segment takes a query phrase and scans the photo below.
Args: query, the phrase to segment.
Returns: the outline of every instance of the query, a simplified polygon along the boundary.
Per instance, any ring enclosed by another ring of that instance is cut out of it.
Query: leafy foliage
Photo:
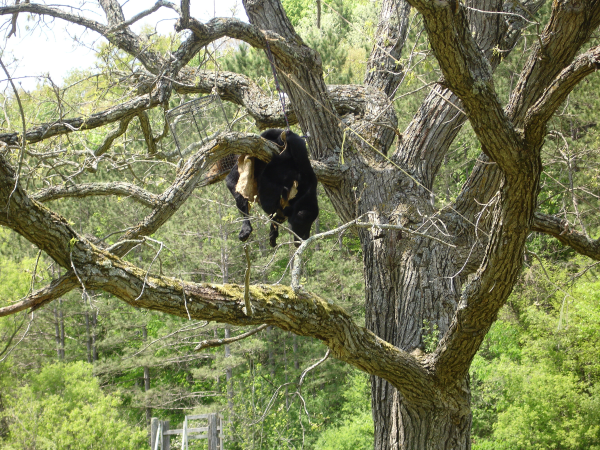
[[[10,426],[10,435],[2,441],[2,447],[7,449],[48,449],[59,448],[82,449],[138,449],[145,445],[146,431],[133,426],[121,418],[120,409],[121,402],[118,396],[103,393],[96,378],[92,376],[92,366],[81,361],[68,364],[53,364],[45,366],[40,373],[28,376],[28,383],[7,393],[5,410],[2,414],[8,419]]]
[[[597,397],[600,384],[596,343],[600,332],[598,317],[600,313],[600,282],[586,281],[568,289],[556,289],[569,280],[569,272],[556,268],[548,273],[549,278],[536,279],[534,273],[541,271],[539,262],[525,271],[521,288],[512,297],[500,320],[494,324],[472,366],[474,418],[473,416],[473,449],[593,449],[600,448],[600,404]],[[544,296],[540,283],[553,288]],[[529,286],[534,279],[536,288]]]
[[[329,427],[323,431],[315,445],[315,450],[368,450],[373,448],[373,437],[374,429],[370,406],[370,390],[367,375],[355,371],[349,379],[346,390],[341,393],[345,401],[342,407],[342,414],[337,425]]]

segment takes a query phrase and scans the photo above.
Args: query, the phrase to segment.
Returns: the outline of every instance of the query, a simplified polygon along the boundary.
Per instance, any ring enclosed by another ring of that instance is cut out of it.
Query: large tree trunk
[[[362,243],[366,302],[366,327],[381,338],[418,358],[433,351],[448,329],[457,308],[461,291],[461,282],[452,252],[452,247],[428,238],[394,230],[383,230],[376,227],[359,230],[359,235]],[[457,381],[461,388],[451,389],[446,395],[446,407],[440,404],[436,407],[410,402],[389,382],[376,376],[371,376],[372,410],[375,427],[375,450],[410,449],[470,449],[469,438],[471,419],[469,406],[470,395],[467,380]],[[404,182],[398,190],[402,192],[392,203],[384,196],[391,191],[396,179],[385,180],[380,173],[373,173],[372,178],[363,172],[366,187],[359,205],[361,212],[381,210],[377,213],[368,213],[369,222],[394,224],[413,229],[424,229],[435,213],[430,203],[428,192]],[[379,205],[385,204],[396,208],[384,213]],[[427,233],[436,236],[435,229]],[[437,236],[447,241],[449,237]]]
[[[457,450],[470,449],[471,414],[458,415],[441,405],[437,408],[426,408],[419,405],[411,404],[403,399],[400,393],[386,381],[376,377],[372,377],[373,413],[375,428],[374,450]]]
[[[365,251],[365,270],[367,327],[385,340],[414,355],[421,355],[437,346],[437,342],[447,330],[455,309],[460,286],[446,248],[441,244],[427,242],[415,243],[389,242],[394,239],[381,238],[382,244],[369,243],[376,251]],[[375,426],[375,450],[412,449],[470,449],[469,440],[471,418],[468,409],[432,408],[423,405],[411,403],[390,383],[373,375],[371,381],[373,419]],[[464,380],[464,388],[460,393],[463,398],[448,398],[448,404],[469,405],[468,383]],[[399,258],[398,253],[404,253],[405,258]]]

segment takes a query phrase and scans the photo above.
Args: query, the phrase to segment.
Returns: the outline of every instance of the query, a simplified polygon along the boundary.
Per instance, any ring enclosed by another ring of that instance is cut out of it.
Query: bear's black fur
[[[278,234],[278,228],[277,223],[282,223],[287,219],[293,232],[303,240],[309,237],[312,224],[318,216],[317,181],[316,176],[310,164],[308,153],[304,140],[296,134],[290,131],[285,132],[280,129],[269,129],[262,133],[262,137],[275,143],[284,150],[267,164],[255,158],[254,174],[258,187],[258,199],[262,208],[276,223],[271,223],[269,238],[271,246],[275,247]],[[226,178],[226,184],[236,200],[236,205],[245,217],[239,236],[240,240],[245,241],[250,236],[252,229],[248,216],[248,200],[236,191],[236,186],[239,179],[237,163]],[[294,187],[294,182],[297,182],[297,193],[292,199],[288,198]],[[295,237],[296,245],[299,245],[299,239]]]

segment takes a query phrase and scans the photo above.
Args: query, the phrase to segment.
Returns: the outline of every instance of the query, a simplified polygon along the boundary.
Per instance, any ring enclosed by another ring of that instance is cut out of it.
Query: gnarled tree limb
[[[572,248],[579,253],[595,260],[600,260],[600,239],[593,240],[587,237],[582,233],[570,228],[569,223],[565,220],[557,217],[536,212],[531,229],[535,231],[547,234],[554,237],[563,244]]]

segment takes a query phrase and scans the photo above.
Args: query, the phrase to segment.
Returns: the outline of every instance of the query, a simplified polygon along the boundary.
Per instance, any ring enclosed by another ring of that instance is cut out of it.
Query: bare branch
[[[216,347],[233,343],[251,336],[261,331],[270,325],[264,324],[256,328],[247,332],[231,338],[220,339],[204,340],[194,348],[194,351],[200,351],[209,348]]]
[[[152,7],[137,14],[130,19],[112,27],[107,31],[111,33],[124,29],[128,27],[134,23],[155,12],[162,7],[166,7],[174,10],[178,12],[180,11],[174,3],[163,0],[158,0]]]
[[[562,70],[570,64],[579,50],[589,39],[593,31],[597,29],[600,22],[600,4],[592,0],[586,0],[576,4],[572,1],[554,2],[551,17],[546,27],[536,43],[514,89],[507,107],[507,113],[515,123],[521,124],[529,110],[547,91],[552,82]],[[541,139],[538,133],[537,140]]]
[[[61,9],[45,5],[30,3],[23,3],[12,6],[0,7],[0,15],[5,15],[26,12],[54,17],[76,24],[83,26],[104,36],[108,41],[137,58],[152,73],[158,74],[165,61],[156,53],[144,48],[143,44],[138,37],[127,28],[114,31],[110,28],[116,27],[125,21],[124,17],[119,4],[113,0],[101,0],[100,3],[104,10],[107,16],[109,27],[79,15],[68,13]]]
[[[522,170],[520,137],[505,113],[496,93],[493,81],[492,70],[488,60],[479,48],[469,28],[469,24],[463,8],[459,2],[430,2],[419,0],[408,0],[423,16],[430,43],[444,76],[444,82],[461,100],[474,130],[484,149],[502,169],[509,172],[518,173]]]
[[[156,141],[153,135],[150,122],[148,115],[146,111],[141,111],[138,115],[138,117],[144,138],[148,149],[148,154],[152,155],[156,154],[157,150]]]
[[[409,18],[411,7],[405,0],[384,0],[382,3],[377,30],[375,34],[375,43],[367,64],[365,78],[365,84],[372,86],[381,90],[392,100],[404,74],[403,66],[399,62],[408,31]]]
[[[181,0],[181,20],[182,26],[187,27],[189,23],[190,15],[190,0]]]
[[[137,113],[153,107],[160,104],[155,98],[147,94],[140,96],[128,101],[91,115],[88,117],[81,117],[45,124],[29,129],[24,138],[30,143],[35,143],[54,136],[67,134],[72,132],[93,129],[122,120],[126,122],[131,119],[131,116]],[[17,133],[5,133],[0,135],[0,140],[10,145],[18,145],[20,141],[20,135]],[[122,123],[120,129],[126,127],[126,123]],[[99,148],[104,148],[104,142]]]
[[[121,6],[117,0],[99,0],[100,5],[104,11],[109,25],[112,27],[124,22],[125,18]]]
[[[313,51],[307,47],[301,47],[294,44],[295,41],[289,41],[275,31],[263,30],[252,24],[247,23],[235,18],[215,18],[204,24],[191,17],[187,26],[183,26],[183,22],[179,20],[176,26],[176,31],[181,31],[184,29],[188,29],[192,31],[198,41],[197,45],[203,47],[216,40],[226,36],[243,41],[258,49],[266,49],[266,39],[269,39],[269,44],[274,55],[289,62],[300,62],[308,64],[311,66],[315,64],[315,55]]]
[[[67,197],[74,198],[81,198],[91,196],[107,196],[112,195],[130,198],[148,207],[158,207],[160,203],[158,196],[135,185],[129,183],[119,182],[112,182],[108,183],[86,183],[74,185],[62,186],[55,186],[44,189],[31,195],[31,198],[41,202],[45,202]]]
[[[97,157],[101,156],[109,150],[115,140],[126,132],[129,124],[134,115],[133,114],[122,118],[119,124],[119,127],[114,130],[106,135],[102,143],[94,152],[94,156]]]
[[[17,25],[18,13],[14,13],[11,19],[11,29],[8,34],[7,39],[14,35],[16,38]],[[20,0],[15,0],[15,5],[18,5],[20,2]]]
[[[536,212],[531,229],[535,231],[547,234],[554,237],[563,244],[572,248],[579,253],[587,256],[595,260],[600,260],[600,239],[593,240],[589,238],[584,234],[572,229],[567,221],[553,216]]]
[[[106,26],[100,23],[76,14],[70,14],[58,8],[34,3],[23,3],[10,6],[0,7],[0,15],[18,14],[20,12],[28,12],[33,14],[46,15],[64,20],[76,24],[80,25],[104,35],[109,30]]]

